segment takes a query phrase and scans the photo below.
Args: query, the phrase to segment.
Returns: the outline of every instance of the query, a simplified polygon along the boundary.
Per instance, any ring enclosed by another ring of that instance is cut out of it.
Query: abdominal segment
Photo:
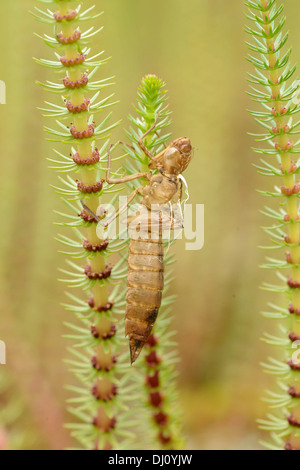
[[[140,239],[132,239],[130,243],[128,263],[129,268],[127,284],[127,300],[125,329],[126,333],[129,337],[129,341],[131,358],[131,363],[135,362],[148,338],[151,332],[157,317],[161,303],[164,284],[164,266],[163,247],[162,240]]]

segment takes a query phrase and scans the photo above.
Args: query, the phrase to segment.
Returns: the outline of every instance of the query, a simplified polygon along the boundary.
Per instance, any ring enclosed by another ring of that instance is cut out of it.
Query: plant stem
[[[283,185],[281,189],[286,194],[291,194],[287,197],[286,210],[286,219],[288,222],[288,237],[286,240],[290,247],[290,253],[287,253],[288,262],[292,264],[292,272],[291,279],[300,283],[300,234],[298,193],[299,189],[296,179],[295,168],[290,156],[286,151],[294,145],[289,139],[288,132],[290,129],[288,123],[288,118],[285,117],[286,111],[285,104],[280,100],[281,90],[280,86],[278,85],[280,77],[278,71],[275,67],[276,63],[276,58],[275,54],[268,54],[268,60],[270,71],[269,77],[271,82],[272,97],[274,97],[273,106],[276,125],[276,129],[280,134],[279,139],[274,139],[276,147],[281,150],[280,155],[283,177]],[[264,16],[265,25],[264,28],[267,39],[267,46],[269,50],[274,51],[275,47],[274,37],[269,37],[270,12],[268,9],[268,1],[261,0],[262,7],[266,9]],[[300,311],[300,289],[292,289],[292,308]],[[297,432],[292,431],[288,443],[293,448],[300,450],[300,438]],[[292,331],[297,339],[300,339],[300,322],[296,315],[292,313],[293,317],[293,326]],[[294,406],[292,416],[296,421],[300,423],[300,404]],[[300,394],[300,385],[299,378],[293,380],[292,386],[295,391]]]
[[[147,416],[150,422],[150,436],[156,448],[165,450],[170,449],[182,449],[184,445],[182,437],[181,420],[178,403],[175,365],[178,361],[175,342],[170,341],[174,333],[171,324],[171,311],[170,306],[174,300],[174,296],[167,296],[167,292],[171,282],[170,273],[166,274],[162,305],[154,329],[145,346],[146,353],[142,364],[144,388],[145,392],[144,403],[148,411]],[[166,98],[165,83],[154,75],[148,75],[143,78],[138,93],[138,100],[139,118],[130,117],[130,121],[134,124],[135,128],[126,134],[136,147],[138,137],[140,137],[151,128],[158,117],[156,129],[148,135],[144,141],[146,147],[154,154],[159,153],[170,138],[170,134],[165,135],[161,134],[163,129],[170,125],[169,113],[168,108],[165,104]],[[138,153],[132,152],[130,154],[138,172],[149,172],[149,157],[142,152]],[[173,256],[169,256],[165,255],[165,266],[171,264]],[[173,240],[167,240],[165,244],[168,248]]]
[[[120,374],[117,363],[124,361],[124,357],[116,357],[120,342],[115,338],[116,326],[113,314],[117,312],[117,301],[124,302],[124,293],[117,300],[114,291],[110,299],[108,285],[109,279],[120,278],[120,272],[107,265],[107,256],[113,249],[113,243],[109,245],[107,239],[99,239],[97,232],[97,220],[84,209],[80,212],[82,232],[78,232],[78,218],[75,214],[73,222],[66,224],[74,227],[74,231],[80,241],[74,241],[61,236],[60,241],[66,245],[81,250],[70,255],[76,258],[86,258],[88,263],[83,270],[69,261],[70,266],[75,269],[76,273],[63,271],[71,276],[72,287],[82,287],[91,297],[85,302],[69,294],[69,296],[77,305],[65,305],[68,310],[73,310],[84,326],[68,325],[74,334],[68,336],[79,343],[73,347],[71,351],[76,360],[67,361],[72,365],[72,369],[85,388],[81,389],[70,387],[80,397],[69,400],[72,405],[70,411],[84,423],[69,425],[73,431],[72,435],[87,449],[107,450],[118,446],[117,436],[122,436],[122,422],[120,414],[120,397],[116,397],[119,392],[115,373]],[[95,104],[96,97],[108,83],[104,80],[91,83],[89,70],[95,71],[104,62],[87,57],[86,37],[94,35],[98,31],[82,33],[78,26],[80,21],[97,18],[88,16],[89,9],[82,12],[78,5],[75,10],[71,8],[72,2],[64,0],[55,0],[53,4],[59,4],[54,14],[44,13],[50,23],[54,23],[55,37],[50,39],[56,43],[56,48],[64,51],[58,55],[59,62],[39,61],[42,65],[60,69],[64,73],[62,95],[67,97],[64,109],[53,104],[54,114],[58,112],[62,119],[72,120],[69,127],[59,123],[65,130],[63,134],[51,129],[46,129],[65,143],[71,143],[71,158],[61,155],[62,161],[56,161],[64,173],[74,171],[80,177],[75,181],[69,176],[61,180],[68,189],[57,188],[58,192],[67,197],[66,203],[76,212],[79,210],[67,201],[76,201],[83,200],[90,210],[96,213],[106,187],[100,173],[99,161],[105,159],[109,132],[116,124],[106,127],[110,115],[97,127],[93,120],[93,114],[111,105],[108,97]],[[94,144],[101,139],[106,141],[100,150]],[[93,89],[97,94],[88,99],[85,95]],[[50,83],[46,88],[61,89],[60,85],[52,87]],[[82,355],[78,351],[78,347],[83,347],[85,351]],[[88,386],[90,397],[85,393]],[[91,361],[85,360],[90,355]],[[67,214],[68,220],[73,217]]]
[[[299,197],[300,186],[297,182],[297,177],[299,170],[299,162],[293,161],[293,153],[300,153],[291,137],[299,132],[295,130],[297,124],[293,125],[291,116],[300,111],[299,106],[293,106],[293,94],[296,90],[295,85],[287,89],[286,82],[294,72],[294,68],[290,69],[287,64],[290,54],[290,50],[281,56],[282,49],[288,37],[280,33],[285,21],[282,17],[276,27],[275,19],[280,18],[282,7],[276,9],[275,0],[257,0],[256,4],[250,0],[247,6],[255,11],[251,18],[257,25],[259,32],[248,28],[248,32],[254,37],[255,45],[248,45],[252,51],[256,49],[265,58],[261,61],[249,55],[249,60],[256,66],[257,76],[250,76],[250,82],[259,85],[265,85],[268,90],[265,94],[252,87],[256,101],[261,101],[267,112],[263,113],[251,113],[259,117],[258,122],[269,131],[261,137],[260,141],[272,141],[274,150],[269,151],[256,149],[259,153],[276,155],[280,166],[280,173],[276,168],[262,160],[264,167],[259,167],[263,174],[272,176],[281,174],[283,183],[280,189],[273,194],[265,193],[268,195],[285,197],[284,212],[280,212],[278,216],[270,209],[266,208],[268,216],[276,219],[280,226],[269,227],[266,231],[276,233],[275,239],[282,241],[274,243],[279,247],[284,247],[290,249],[286,254],[286,263],[271,259],[272,264],[264,267],[278,269],[290,269],[289,276],[286,280],[287,288],[282,289],[275,286],[267,288],[273,292],[284,292],[288,295],[290,302],[288,313],[270,314],[270,318],[289,319],[289,328],[285,329],[288,339],[275,338],[268,335],[266,341],[279,346],[284,346],[288,353],[288,360],[281,365],[272,359],[271,365],[265,365],[266,369],[270,372],[281,376],[288,386],[279,383],[280,388],[284,390],[284,394],[275,394],[269,392],[269,401],[273,407],[285,404],[290,415],[283,408],[284,420],[271,416],[269,421],[261,421],[262,428],[278,432],[273,436],[279,448],[282,440],[286,450],[300,450],[300,365],[295,363],[291,357],[295,351],[294,346],[300,339],[300,243]],[[257,9],[261,13],[257,17]],[[264,70],[265,76],[259,71]],[[287,229],[286,233],[281,227]],[[276,311],[281,310],[275,306]]]

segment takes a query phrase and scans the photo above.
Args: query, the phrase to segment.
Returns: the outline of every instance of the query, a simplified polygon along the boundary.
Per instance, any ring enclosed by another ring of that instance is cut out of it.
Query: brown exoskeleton
[[[146,209],[149,216],[146,224],[147,228],[137,236],[130,239],[128,263],[129,269],[127,283],[128,287],[126,300],[127,300],[125,329],[129,339],[131,363],[135,362],[148,338],[156,320],[161,303],[164,284],[164,258],[161,219],[158,208],[166,204],[175,204],[181,199],[182,187],[180,176],[190,163],[192,156],[192,148],[190,139],[182,137],[175,140],[161,152],[155,156],[148,150],[144,143],[144,138],[156,128],[157,120],[152,127],[141,137],[138,143],[143,152],[149,157],[149,168],[159,170],[158,174],[146,173],[138,173],[118,178],[110,178],[111,157],[109,148],[108,155],[108,167],[106,178],[107,184],[115,184],[124,183],[141,178],[148,179],[148,184],[140,186],[129,195],[126,204],[119,209],[116,213],[102,224],[106,226],[112,222],[133,200],[138,195],[142,196],[140,202]],[[149,235],[152,231],[150,216],[154,206],[158,215],[158,237],[151,238]]]

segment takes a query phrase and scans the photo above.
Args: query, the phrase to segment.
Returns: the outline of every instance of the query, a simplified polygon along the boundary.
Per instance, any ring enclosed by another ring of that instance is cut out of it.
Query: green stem
[[[95,398],[99,403],[98,409],[96,410],[93,423],[98,429],[100,435],[104,433],[110,433],[115,426],[116,416],[108,416],[106,404],[100,402],[113,398],[117,391],[116,384],[108,377],[103,378],[99,376],[94,380],[92,388]],[[115,358],[111,344],[106,352],[102,340],[94,349],[94,366],[100,370],[113,370],[115,363]],[[107,285],[100,281],[97,281],[91,290],[93,302],[93,306],[96,311],[108,304],[109,298]],[[111,318],[108,318],[100,313],[96,313],[94,319],[94,335],[101,338],[115,331],[115,327]],[[99,171],[93,167],[92,171],[87,164],[83,166],[79,166],[81,178],[85,186],[91,186],[96,185],[99,180]],[[97,252],[91,256],[87,256],[87,260],[91,268],[91,274],[96,274],[105,272],[106,264],[106,259],[101,252]],[[92,158],[94,150],[93,140],[88,139],[83,139],[77,143],[77,149],[80,159]],[[74,125],[77,131],[84,132],[88,132],[90,112],[84,111],[74,115]],[[80,106],[85,101],[85,86],[81,89],[72,93],[71,102],[72,106]],[[94,223],[88,228],[86,242],[92,245],[98,245],[99,239],[96,232],[96,224]],[[77,30],[76,26],[71,22],[62,25],[61,31],[64,38],[73,36]],[[75,59],[78,55],[78,50],[76,42],[65,47],[65,56],[69,59]],[[87,203],[92,210],[96,212],[100,202],[100,199],[97,194],[87,197]],[[68,74],[69,78],[74,81],[83,79],[82,67],[75,67]],[[61,2],[58,10],[61,16],[65,15],[70,9],[70,2]],[[102,441],[102,448],[106,449],[111,448],[111,443],[98,438],[95,443],[95,448],[99,449],[99,442]],[[86,195],[84,191],[79,197],[86,199]],[[99,241],[103,243],[103,239]]]
[[[73,430],[72,435],[87,449],[111,449],[119,445],[118,436],[122,436],[121,426],[122,418],[118,385],[116,375],[122,376],[118,367],[125,357],[117,354],[121,343],[115,338],[116,324],[113,316],[117,312],[115,290],[110,299],[108,280],[123,277],[107,266],[108,250],[113,250],[113,242],[109,246],[107,240],[99,239],[97,232],[97,221],[84,209],[80,212],[82,235],[78,232],[78,216],[71,217],[67,215],[68,220],[73,219],[71,225],[80,242],[61,237],[62,243],[79,249],[79,259],[86,258],[87,264],[83,269],[74,267],[76,273],[68,272],[73,286],[82,287],[89,296],[85,301],[69,295],[76,302],[75,306],[66,305],[67,309],[72,309],[84,326],[70,325],[71,331],[76,333],[68,336],[78,343],[72,349],[74,360],[69,361],[75,374],[83,384],[83,389],[70,387],[76,394],[83,395],[69,401],[76,404],[69,410],[84,423],[68,426]],[[62,139],[62,134],[50,129],[51,134],[57,135],[64,143],[70,142],[71,158],[62,155],[63,161],[56,161],[67,174],[68,179],[62,180],[68,189],[57,188],[60,193],[66,196],[66,203],[78,213],[78,200],[84,200],[86,206],[96,213],[106,188],[101,176],[99,161],[105,158],[108,142],[109,132],[116,124],[106,127],[107,117],[99,127],[93,122],[93,114],[108,106],[109,97],[95,104],[98,94],[87,98],[87,94],[92,91],[101,92],[103,87],[107,85],[106,81],[90,82],[89,68],[97,68],[103,63],[94,58],[91,65],[87,54],[86,40],[82,40],[83,33],[79,28],[79,20],[93,19],[98,15],[90,17],[77,7],[74,11],[71,6],[75,3],[65,0],[53,0],[53,5],[58,6],[52,15],[48,12],[44,13],[48,23],[54,24],[55,35],[52,41],[59,52],[59,62],[38,61],[43,65],[60,70],[64,73],[62,94],[65,98],[65,107],[60,110],[61,120],[67,119],[68,126]],[[56,91],[61,88],[61,84],[56,85],[46,84],[47,89]],[[72,170],[79,176],[75,181],[68,174]],[[95,143],[100,140],[106,141],[100,150]],[[124,302],[124,293],[116,299]],[[58,107],[54,105],[55,112],[49,110],[50,115],[57,112]],[[128,372],[123,363],[124,373],[129,376]],[[75,201],[76,208],[69,202]],[[79,346],[86,352],[80,353]],[[49,35],[44,41],[49,42]],[[89,356],[90,361],[85,360]]]
[[[174,353],[174,347],[176,343],[169,341],[172,336],[171,311],[169,307],[174,299],[166,294],[170,284],[167,272],[162,304],[154,329],[145,346],[145,356],[142,364],[146,406],[150,413],[149,419],[151,423],[151,437],[155,444],[156,448],[165,450],[170,449],[181,449],[185,446],[182,438],[181,421],[178,402],[175,365],[178,357]],[[168,107],[162,105],[166,100],[164,89],[165,83],[154,75],[144,76],[138,95],[139,110],[141,114],[137,120],[131,116],[130,120],[135,126],[135,133],[130,135],[130,139],[137,145],[137,134],[142,135],[152,127],[158,116],[157,131],[151,132],[144,140],[145,146],[155,155],[163,149],[163,145],[169,140],[170,135],[163,135],[161,130],[170,125]],[[141,152],[135,155],[137,171],[142,172],[149,172],[149,157]],[[165,256],[165,263],[167,267],[172,258],[168,259]]]
[[[258,122],[269,131],[259,140],[272,141],[274,151],[256,149],[258,152],[277,156],[282,177],[281,194],[286,199],[282,205],[286,212],[278,216],[276,226],[269,228],[268,232],[273,231],[276,235],[276,239],[284,238],[282,243],[276,241],[277,245],[288,249],[285,263],[277,260],[270,260],[274,264],[265,266],[276,268],[281,267],[286,269],[290,266],[286,290],[272,286],[272,291],[285,292],[290,300],[287,314],[281,314],[282,318],[289,318],[289,327],[287,331],[288,339],[272,338],[272,344],[284,345],[288,352],[288,360],[279,367],[277,363],[272,363],[268,370],[272,373],[280,373],[287,382],[286,395],[275,394],[278,399],[278,403],[285,403],[290,413],[288,416],[284,410],[284,418],[280,421],[272,415],[270,422],[262,421],[262,429],[282,431],[274,436],[277,443],[283,438],[286,450],[300,450],[300,367],[292,358],[294,351],[294,344],[300,337],[300,233],[299,200],[300,186],[297,181],[299,162],[293,161],[293,153],[300,153],[291,137],[298,132],[294,132],[291,116],[300,111],[299,107],[293,105],[292,95],[294,90],[286,86],[287,80],[292,76],[294,69],[289,69],[287,63],[291,51],[282,55],[282,50],[287,38],[280,34],[286,19],[280,16],[283,8],[276,8],[275,0],[257,0],[256,5],[252,1],[248,2],[249,9],[255,9],[251,16],[258,28],[258,32],[248,28],[248,32],[253,35],[256,40],[255,45],[249,45],[252,51],[256,48],[260,54],[264,56],[263,61],[250,55],[249,60],[256,66],[257,76],[252,76],[250,81],[256,85],[266,84],[267,90],[265,94],[253,87],[255,101],[260,101],[268,111],[264,113],[252,113],[259,116]],[[264,174],[273,176],[279,174],[278,170],[274,167],[262,160]],[[270,402],[274,407],[274,394],[270,393]],[[268,213],[272,218],[275,212],[267,208]],[[264,70],[265,78],[260,71]],[[276,27],[275,19],[279,19]],[[281,195],[276,192],[274,196]],[[275,315],[271,318],[279,318]]]
[[[290,154],[285,152],[294,144],[289,139],[288,133],[290,129],[288,123],[288,119],[285,115],[286,109],[285,105],[279,98],[281,95],[281,88],[278,84],[280,78],[278,70],[275,68],[276,60],[275,54],[268,54],[268,60],[270,71],[269,76],[270,80],[273,84],[271,87],[273,100],[273,108],[275,111],[276,132],[280,134],[279,139],[274,139],[275,145],[280,151],[280,155],[283,178],[282,192],[283,191],[291,195],[287,196],[286,205],[286,219],[288,222],[288,236],[287,240],[290,247],[290,257],[288,256],[289,261],[292,265],[291,277],[293,281],[300,282],[300,236],[299,213],[298,193],[293,190],[297,188],[297,184],[294,164],[291,159]],[[263,16],[265,23],[264,29],[267,39],[267,46],[272,52],[275,48],[275,44],[274,37],[269,37],[270,12],[268,9],[268,1],[261,0],[262,7],[266,9]],[[292,447],[300,450],[300,438],[299,433],[292,431],[287,442]],[[300,288],[292,289],[292,304],[294,309],[300,311]],[[296,315],[293,314],[292,331],[297,338],[300,338],[300,322]],[[293,406],[292,418],[300,423],[300,403]],[[299,378],[296,378],[291,385],[296,392],[300,394],[300,385]]]

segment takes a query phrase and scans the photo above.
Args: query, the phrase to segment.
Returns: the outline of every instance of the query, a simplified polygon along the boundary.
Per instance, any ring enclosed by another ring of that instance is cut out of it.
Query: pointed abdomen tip
[[[131,338],[129,342],[130,350],[130,354],[131,364],[132,364],[136,361],[142,350],[145,343],[142,341]]]

